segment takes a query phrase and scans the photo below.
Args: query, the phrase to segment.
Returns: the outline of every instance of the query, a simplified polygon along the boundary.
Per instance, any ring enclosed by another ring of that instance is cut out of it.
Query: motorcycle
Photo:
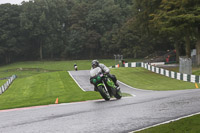
[[[90,72],[90,83],[91,83],[98,88],[97,89],[97,90],[106,101],[111,100],[109,99],[113,96],[118,99],[121,99],[122,95],[121,91],[119,90],[121,89],[117,89],[117,87],[111,78],[110,78],[105,74],[103,74],[101,68],[99,67],[97,67],[93,69]]]

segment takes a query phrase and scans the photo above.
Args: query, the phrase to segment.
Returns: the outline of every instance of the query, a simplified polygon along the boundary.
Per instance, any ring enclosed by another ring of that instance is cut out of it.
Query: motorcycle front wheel
[[[110,99],[110,96],[108,92],[105,88],[104,86],[98,86],[98,90],[103,98],[107,101],[111,100]]]
[[[111,88],[113,96],[117,99],[121,99],[122,95],[120,88],[118,91],[116,88]]]
[[[113,96],[116,97],[114,98],[121,99],[122,95],[121,91],[120,90],[116,90],[116,94]]]

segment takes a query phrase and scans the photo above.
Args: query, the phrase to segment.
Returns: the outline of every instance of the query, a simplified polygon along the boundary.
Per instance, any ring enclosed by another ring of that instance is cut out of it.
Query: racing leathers
[[[110,71],[110,69],[103,64],[99,63],[98,67],[100,67],[103,73],[104,74],[105,74],[110,78],[111,78],[117,87],[119,88],[119,86],[117,82],[116,76],[109,73]],[[94,91],[97,91],[97,86],[95,86],[94,89]],[[92,67],[91,69],[93,69]]]

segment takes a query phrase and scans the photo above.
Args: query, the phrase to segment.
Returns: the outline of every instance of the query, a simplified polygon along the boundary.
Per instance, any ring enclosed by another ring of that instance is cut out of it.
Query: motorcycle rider
[[[78,69],[78,67],[76,63],[75,62],[74,67],[75,71],[79,70]]]
[[[92,69],[93,69],[97,67],[100,67],[103,73],[105,74],[110,78],[111,78],[117,87],[117,90],[121,89],[119,88],[119,84],[117,82],[116,76],[109,73],[110,71],[110,69],[103,64],[98,62],[100,61],[96,60],[93,60],[91,64],[92,66],[91,70]],[[95,86],[94,89],[94,91],[97,91],[97,86]]]

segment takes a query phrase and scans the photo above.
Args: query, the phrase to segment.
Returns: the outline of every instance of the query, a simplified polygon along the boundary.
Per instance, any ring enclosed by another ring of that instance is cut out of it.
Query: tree
[[[61,58],[73,59],[93,58],[102,55],[101,57],[107,57],[118,51],[123,52],[117,48],[119,48],[118,41],[120,41],[117,36],[120,29],[127,20],[134,14],[130,13],[132,4],[133,4],[131,0],[120,1],[116,0],[46,0],[32,0],[28,2],[22,2],[22,5],[14,5],[19,8],[12,8],[16,11],[15,13],[9,8],[9,12],[5,12],[4,7],[0,9],[1,16],[0,17],[0,24],[3,28],[0,29],[0,60],[7,60],[8,63],[13,57],[19,58],[25,60],[50,59]],[[17,20],[14,23],[9,20]],[[15,29],[11,26],[15,25]],[[107,54],[100,54],[104,52]],[[9,53],[11,54],[4,54]]]
[[[41,0],[35,0],[34,2],[30,1],[31,2],[24,2],[22,6],[23,11],[21,14],[21,26],[24,31],[24,32],[28,34],[29,43],[31,43],[32,47],[34,44],[35,50],[39,52],[37,52],[41,60],[43,59],[43,46],[45,41],[44,40],[45,34],[46,36],[47,24],[46,15],[43,7],[45,7],[45,10],[47,10],[47,3],[43,3],[45,2]]]
[[[151,22],[152,21],[155,24],[154,27],[159,26],[159,30],[162,32],[170,32],[172,37],[175,39],[179,38],[179,40],[180,40],[184,39],[185,43],[186,50],[186,54],[189,58],[191,56],[190,51],[191,42],[191,38],[193,37],[195,32],[194,32],[197,27],[197,24],[199,24],[199,20],[198,7],[199,3],[198,1],[188,0],[171,0],[167,1],[163,0],[162,1],[157,11],[150,15],[152,18]],[[176,42],[175,40],[176,44],[178,44],[177,40]]]
[[[62,49],[64,48],[64,37],[67,29],[68,23],[68,12],[66,2],[65,0],[53,1],[55,0],[35,0],[34,2],[30,1],[31,2],[24,2],[22,6],[23,6],[23,12],[21,15],[21,24],[24,30],[24,32],[28,33],[28,37],[29,41],[33,45],[35,45],[38,54],[35,55],[35,56],[39,55],[39,58],[42,60],[44,57],[49,58],[49,56],[54,59],[54,55],[59,56],[57,57],[61,56]]]
[[[0,54],[4,59],[4,61],[2,62],[9,63],[10,63],[12,59],[13,59],[19,54],[21,50],[20,49],[19,41],[20,29],[20,25],[19,27],[20,22],[19,18],[20,10],[19,6],[15,5],[7,4],[4,4],[0,5],[0,28],[1,26],[0,33]]]

